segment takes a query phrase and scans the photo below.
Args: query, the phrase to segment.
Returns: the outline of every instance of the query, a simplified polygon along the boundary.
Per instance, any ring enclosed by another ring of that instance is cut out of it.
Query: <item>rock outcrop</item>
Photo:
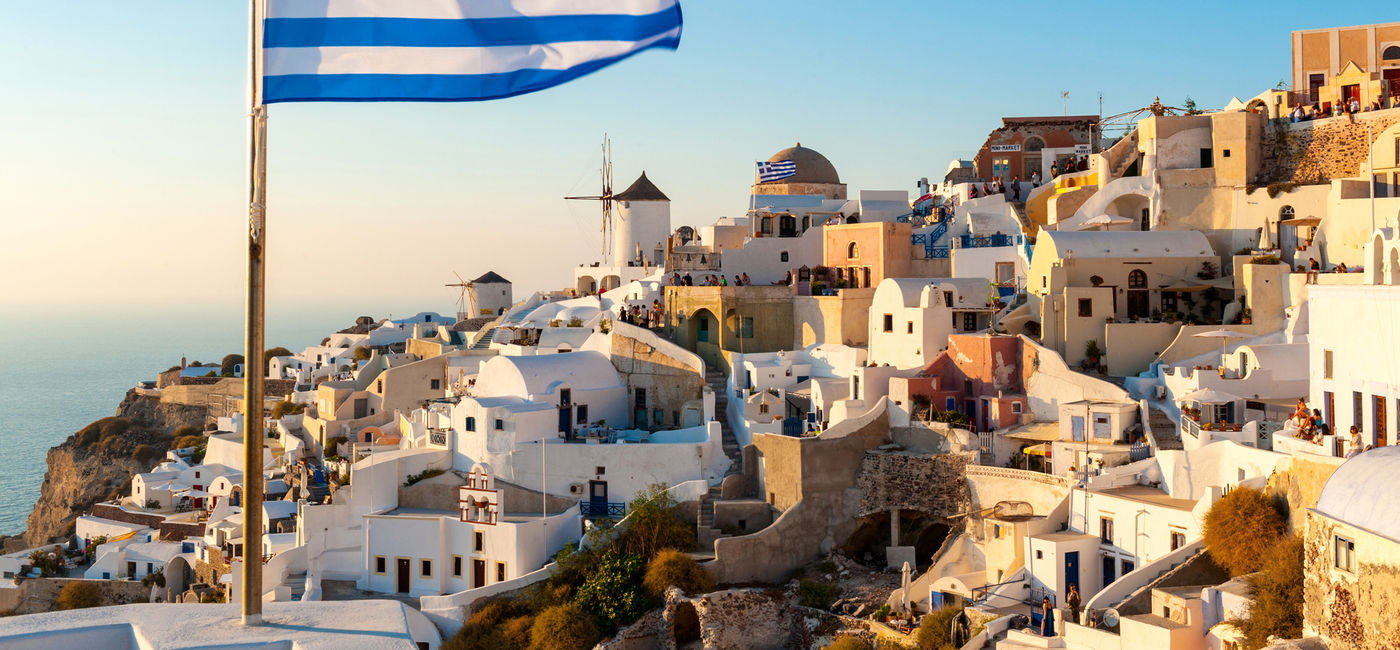
[[[25,533],[9,537],[0,537],[0,548],[17,549],[37,546],[72,533],[75,520],[99,502],[129,494],[132,475],[148,471],[164,457],[174,430],[187,425],[202,428],[207,411],[204,407],[185,404],[162,403],[160,398],[142,395],[133,390],[126,395],[114,416],[100,419],[88,425],[48,451],[46,472],[39,499],[27,519]]]

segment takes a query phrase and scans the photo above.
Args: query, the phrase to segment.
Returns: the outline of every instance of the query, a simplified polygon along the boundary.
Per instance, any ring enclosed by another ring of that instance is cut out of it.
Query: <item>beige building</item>
[[[1364,107],[1376,102],[1388,108],[1392,99],[1400,96],[1400,22],[1378,24],[1297,31],[1292,32],[1292,74],[1295,103],[1317,104],[1324,109],[1356,98]]]
[[[724,351],[747,352],[774,352],[793,348],[794,321],[792,288],[787,286],[675,286],[665,287],[665,302],[664,333],[666,337],[700,356],[708,366],[727,371],[728,365]]]
[[[886,222],[872,222],[826,226],[823,231],[824,241],[823,264],[832,271],[837,287],[868,288],[876,286],[886,278],[909,277],[913,252],[912,239],[912,227],[909,223]]]
[[[799,142],[794,146],[781,150],[769,158],[768,162],[790,161],[796,164],[796,173],[792,176],[774,181],[753,183],[751,194],[756,195],[820,195],[827,199],[845,200],[847,196],[847,185],[841,182],[836,169],[826,157],[814,150],[803,147]]]

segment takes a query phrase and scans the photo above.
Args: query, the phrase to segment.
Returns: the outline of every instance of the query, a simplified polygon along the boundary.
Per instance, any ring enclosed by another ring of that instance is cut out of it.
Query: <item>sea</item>
[[[219,362],[226,354],[243,352],[244,317],[241,309],[204,309],[178,306],[82,310],[26,307],[0,310],[0,334],[6,342],[0,349],[0,534],[19,534],[38,497],[45,472],[47,451],[90,422],[113,414],[128,390],[143,380],[154,380],[158,373],[182,361]],[[297,351],[352,323],[361,314],[353,309],[328,309],[318,313],[287,309],[278,314],[269,306],[266,347],[280,346]]]

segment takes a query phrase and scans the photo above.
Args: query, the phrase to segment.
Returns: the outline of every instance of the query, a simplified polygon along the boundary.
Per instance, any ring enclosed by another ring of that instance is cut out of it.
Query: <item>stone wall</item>
[[[1333,118],[1300,123],[1276,123],[1265,130],[1261,143],[1263,158],[1255,183],[1261,185],[1276,183],[1311,184],[1322,184],[1338,178],[1354,177],[1360,173],[1361,166],[1367,159],[1371,140],[1367,140],[1367,124],[1372,127],[1371,138],[1377,138],[1388,127],[1400,120],[1400,110],[1358,114],[1355,124],[1345,118]]]
[[[1396,542],[1337,522],[1309,510],[1306,514],[1304,541],[1304,587],[1303,600],[1304,636],[1320,636],[1334,649],[1379,650],[1400,647],[1400,566],[1395,559]],[[1335,534],[1355,541],[1354,573],[1333,568],[1334,554],[1332,547]]]
[[[190,522],[175,522],[167,521],[165,516],[156,514],[132,512],[123,509],[116,505],[108,503],[94,505],[91,512],[92,516],[154,528],[159,531],[161,539],[178,541],[190,537],[203,537],[205,527],[204,523]]]
[[[197,560],[195,567],[196,582],[211,585],[218,585],[223,574],[227,572],[223,558],[222,549],[218,547],[210,546],[207,550],[208,561]]]
[[[967,511],[970,505],[970,496],[964,472],[970,458],[959,454],[928,455],[888,449],[866,451],[857,479],[857,487],[861,491],[859,513],[863,516],[894,509],[915,510],[944,517]]]
[[[16,615],[31,614],[51,611],[55,609],[54,605],[63,586],[81,580],[64,578],[29,578],[24,580],[14,589],[0,589],[0,611]],[[140,581],[112,580],[85,580],[99,586],[103,606],[149,602],[151,589],[142,585]]]

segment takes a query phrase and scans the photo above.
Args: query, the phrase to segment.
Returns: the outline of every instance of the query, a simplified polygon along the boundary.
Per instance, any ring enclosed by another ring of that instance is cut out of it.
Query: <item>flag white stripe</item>
[[[680,27],[641,41],[581,41],[539,45],[447,48],[425,47],[334,47],[312,48],[270,48],[265,50],[264,76],[298,74],[491,74],[526,69],[562,70],[593,60],[621,55],[679,35]]]
[[[343,18],[372,16],[381,17],[443,19],[513,17],[518,16],[584,15],[602,14],[617,15],[647,15],[675,6],[677,0],[270,0],[267,4],[267,18]]]

